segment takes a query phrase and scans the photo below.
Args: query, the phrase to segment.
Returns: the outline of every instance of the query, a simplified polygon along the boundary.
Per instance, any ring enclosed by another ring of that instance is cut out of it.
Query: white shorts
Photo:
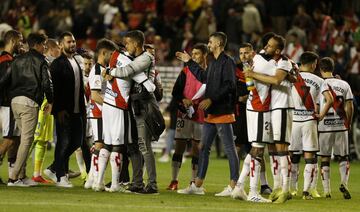
[[[131,125],[131,119],[129,110],[123,110],[109,105],[104,103],[103,106],[102,111],[103,129],[104,143],[108,145],[122,145],[132,143]]]
[[[270,120],[270,112],[259,112],[251,111],[247,110],[246,114],[247,120],[247,126],[248,136],[249,142],[255,142],[262,143],[260,142],[268,143],[272,143],[271,129]]]
[[[9,108],[11,107],[1,106],[0,109],[0,116],[2,120],[1,122],[2,124],[2,134],[4,138],[10,138],[16,136],[20,136],[20,131],[15,121],[15,119],[12,110]]]
[[[323,156],[331,156],[333,149],[333,154],[336,156],[345,156],[349,155],[349,149],[348,151],[349,144],[348,135],[348,131],[341,131],[339,132],[325,132],[319,133],[319,142],[320,150],[318,154],[318,155]]]
[[[202,129],[202,124],[199,123],[188,119],[184,119],[178,118],[176,124],[175,140],[176,139],[188,139],[199,140],[201,139]]]
[[[103,131],[103,123],[102,118],[90,118],[90,123],[91,125],[93,138],[94,142],[102,142],[104,140]]]
[[[308,120],[310,121],[300,122],[293,122],[292,125],[292,131],[289,149],[289,151],[295,152],[302,151],[302,150],[306,152],[315,152],[319,151],[318,136],[317,125],[317,121],[315,120]]]
[[[291,131],[292,127],[293,115],[293,111],[289,109],[278,109],[271,111],[271,126],[274,143],[290,143]]]

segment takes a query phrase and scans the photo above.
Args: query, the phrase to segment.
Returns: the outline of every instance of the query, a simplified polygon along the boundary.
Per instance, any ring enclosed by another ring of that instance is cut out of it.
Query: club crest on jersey
[[[117,98],[118,94],[119,93],[115,92],[112,90],[108,88],[107,87],[105,92],[111,96],[115,98]]]
[[[117,60],[116,66],[119,67],[123,66],[122,65],[122,62],[119,60]]]

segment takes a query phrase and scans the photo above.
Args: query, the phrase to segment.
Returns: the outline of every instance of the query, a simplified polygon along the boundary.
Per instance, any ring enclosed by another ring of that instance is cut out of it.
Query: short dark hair
[[[70,31],[66,31],[62,33],[61,33],[58,40],[59,40],[59,43],[61,43],[64,39],[66,36],[74,37],[74,36]]]
[[[91,56],[90,52],[86,51],[82,53],[81,56],[85,59],[89,59],[89,60],[93,59],[92,54]]]
[[[242,48],[248,48],[253,49],[253,48],[252,44],[248,43],[241,43],[239,49]]]
[[[130,38],[135,41],[135,42],[141,46],[143,46],[145,41],[145,37],[143,32],[139,30],[134,30],[127,32],[125,36],[123,37],[128,38]]]
[[[108,39],[104,38],[104,39],[99,40],[97,43],[95,52],[98,53],[100,49],[104,49],[108,50],[113,51],[119,48],[118,47],[113,41],[112,41]]]
[[[276,35],[274,32],[267,32],[266,35],[265,33],[261,39],[262,48],[263,48],[267,45],[269,40]]]
[[[300,57],[300,62],[302,65],[311,64],[315,62],[319,57],[315,52],[307,51],[303,53]]]
[[[333,72],[334,68],[334,60],[331,58],[329,57],[325,57],[321,59],[320,58],[319,65],[320,70],[327,72]]]
[[[203,55],[204,54],[208,54],[208,48],[206,44],[202,43],[196,43],[193,47],[193,49],[197,49],[201,51]]]
[[[19,39],[22,35],[19,31],[14,30],[10,30],[5,33],[3,41],[4,41],[4,45],[8,44],[11,40],[15,39]]]
[[[276,35],[276,34],[272,37],[277,43],[277,50],[278,48],[281,52],[285,47],[286,42],[285,38],[279,35]]]
[[[58,41],[52,38],[50,38],[47,40],[46,47],[47,45],[47,49],[54,48],[58,46]]]
[[[220,40],[220,46],[225,47],[227,43],[227,35],[223,32],[215,32],[211,34],[210,37],[214,37]]]
[[[47,40],[47,36],[43,34],[37,33],[30,33],[27,39],[27,42],[29,46],[29,48],[33,48],[35,45],[40,44],[41,44]]]

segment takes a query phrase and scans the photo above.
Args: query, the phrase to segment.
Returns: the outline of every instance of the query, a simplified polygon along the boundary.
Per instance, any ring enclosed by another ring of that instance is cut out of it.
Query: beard
[[[74,54],[76,52],[76,48],[74,47],[75,48],[68,47],[70,48],[64,48],[64,51],[68,54]]]

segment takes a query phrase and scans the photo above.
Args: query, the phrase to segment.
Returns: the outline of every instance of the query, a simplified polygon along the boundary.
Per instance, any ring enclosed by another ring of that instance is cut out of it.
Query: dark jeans
[[[200,179],[205,179],[206,174],[209,162],[209,158],[211,147],[217,133],[224,146],[224,150],[227,156],[229,161],[230,175],[230,180],[237,181],[239,177],[239,166],[238,157],[235,146],[234,142],[232,124],[218,124],[204,123],[203,128],[201,141],[202,145],[199,155],[199,160],[197,177]]]
[[[59,181],[61,176],[65,176],[65,174],[68,170],[69,159],[73,152],[82,145],[83,141],[83,117],[79,114],[69,114],[69,117],[65,118],[64,123],[60,124],[58,119],[59,118],[55,117],[56,124],[56,128],[57,142],[55,150],[55,160],[53,164],[53,168]]]

